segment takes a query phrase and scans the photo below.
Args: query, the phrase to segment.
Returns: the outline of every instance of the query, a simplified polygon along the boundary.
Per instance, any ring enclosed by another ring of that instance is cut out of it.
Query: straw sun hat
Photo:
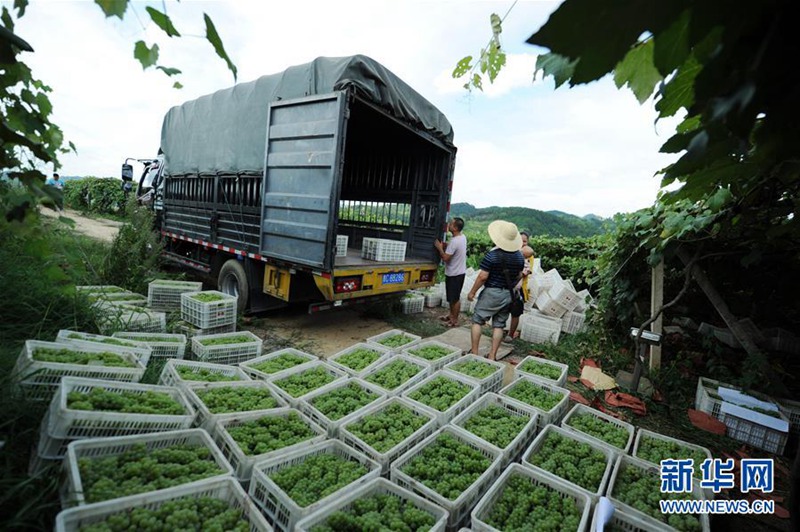
[[[522,246],[522,239],[517,227],[514,223],[498,220],[488,225],[488,233],[493,243],[501,249],[508,252],[512,252],[520,250]]]

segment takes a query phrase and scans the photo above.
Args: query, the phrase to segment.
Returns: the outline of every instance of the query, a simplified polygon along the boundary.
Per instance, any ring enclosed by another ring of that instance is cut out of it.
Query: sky
[[[489,16],[494,12],[504,16],[514,1],[430,0],[315,1],[199,0],[131,3],[124,21],[105,17],[100,9],[90,0],[32,0],[24,17],[16,22],[15,32],[30,43],[36,52],[22,55],[36,77],[52,87],[53,119],[79,151],[62,157],[61,175],[118,176],[125,157],[153,158],[158,150],[162,119],[170,107],[235,84],[232,74],[204,38],[203,12],[211,15],[228,53],[239,69],[238,82],[249,81],[319,57],[365,54],[385,65],[440,109],[452,123],[458,150],[452,200],[480,206],[517,206],[607,217],[652,205],[660,185],[656,172],[675,160],[657,151],[670,136],[677,121],[656,121],[652,100],[640,106],[629,89],[617,90],[610,76],[585,86],[555,89],[552,80],[533,79],[536,56],[547,51],[524,43],[544,23],[560,2],[519,0],[504,22],[501,41],[508,54],[507,66],[493,84],[469,94],[450,74],[458,60],[467,55],[477,55],[491,35]],[[132,55],[135,41],[159,44],[161,65],[180,68],[183,90],[172,89],[174,80],[155,70],[144,71]],[[145,7],[165,8],[183,38],[169,38],[149,20]],[[11,8],[11,1],[0,0],[0,5]]]

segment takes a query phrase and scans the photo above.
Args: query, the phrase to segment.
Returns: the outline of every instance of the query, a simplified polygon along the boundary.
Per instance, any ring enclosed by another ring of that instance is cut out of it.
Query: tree
[[[33,47],[14,33],[15,19],[23,17],[28,5],[28,0],[14,0],[12,11],[3,5],[0,21],[0,106],[4,117],[0,125],[0,177],[6,177],[6,182],[0,182],[0,213],[8,220],[22,220],[30,208],[40,202],[50,205],[61,202],[61,193],[54,188],[45,186],[45,177],[40,169],[44,164],[52,163],[55,169],[59,168],[58,154],[77,150],[73,143],[65,142],[62,130],[50,120],[52,105],[48,96],[52,89],[42,81],[35,78],[32,71],[18,57],[24,52],[33,52]],[[154,68],[171,77],[181,74],[179,69],[159,64],[159,49],[156,43],[151,46],[140,40],[134,44],[134,55],[144,69]],[[236,80],[237,70],[224,48],[222,41],[211,18],[204,13],[205,36],[218,56],[224,60]],[[148,6],[146,10],[152,22],[169,37],[181,37],[166,11],[166,5],[163,12]],[[129,11],[130,0],[94,0],[107,17],[117,17],[122,20]],[[175,80],[173,87],[181,88],[180,82]]]

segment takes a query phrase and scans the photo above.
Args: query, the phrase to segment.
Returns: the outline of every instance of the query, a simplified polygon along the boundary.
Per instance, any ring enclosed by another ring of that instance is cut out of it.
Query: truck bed
[[[401,264],[405,265],[418,264],[427,264],[431,263],[430,259],[411,257],[406,257],[404,261],[377,261],[365,259],[361,257],[361,249],[348,248],[346,257],[335,257],[335,268],[362,267],[372,265],[377,267],[386,266],[390,266],[393,264]]]

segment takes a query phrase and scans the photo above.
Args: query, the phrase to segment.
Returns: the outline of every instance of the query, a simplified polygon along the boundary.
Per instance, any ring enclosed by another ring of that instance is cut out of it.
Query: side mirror
[[[133,167],[129,164],[125,163],[122,166],[121,175],[122,181],[133,181]]]

